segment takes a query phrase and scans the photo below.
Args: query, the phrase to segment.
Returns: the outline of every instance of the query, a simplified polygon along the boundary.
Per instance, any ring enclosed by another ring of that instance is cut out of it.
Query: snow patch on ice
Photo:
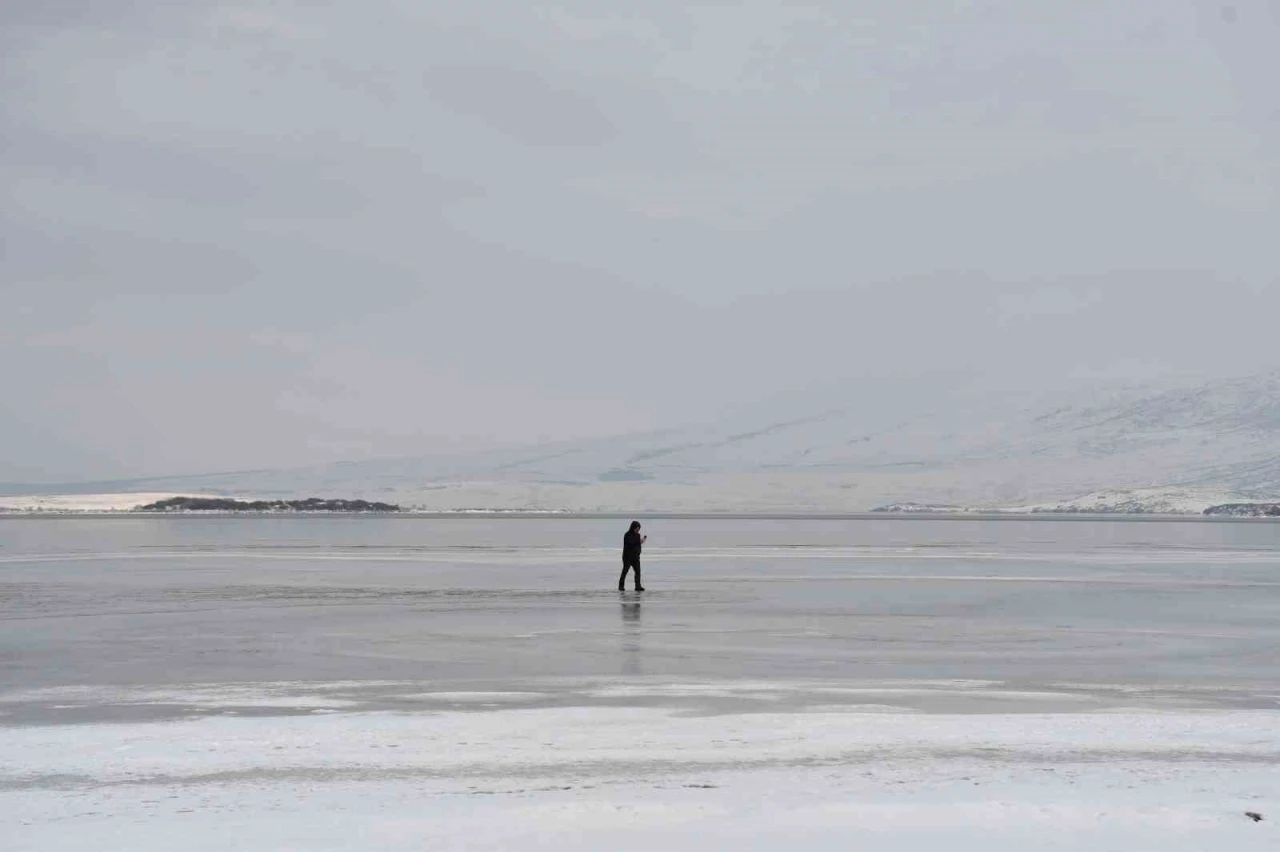
[[[184,850],[216,850],[247,843],[255,849],[409,849],[442,848],[620,850],[776,849],[803,843],[805,849],[992,852],[1045,848],[1274,850],[1275,822],[1253,822],[1244,812],[1272,813],[1280,782],[1280,712],[930,715],[856,711],[688,716],[662,709],[630,707],[499,710],[484,712],[325,714],[248,719],[219,716],[167,723],[0,728],[0,810],[9,849],[81,850],[108,836],[113,847],[160,852],[180,836]]]

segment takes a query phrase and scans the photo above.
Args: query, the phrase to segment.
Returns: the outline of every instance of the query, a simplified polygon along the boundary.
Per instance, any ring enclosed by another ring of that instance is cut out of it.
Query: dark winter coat
[[[624,535],[623,554],[623,561],[627,564],[638,562],[640,558],[643,542],[641,534],[637,531],[629,531]]]

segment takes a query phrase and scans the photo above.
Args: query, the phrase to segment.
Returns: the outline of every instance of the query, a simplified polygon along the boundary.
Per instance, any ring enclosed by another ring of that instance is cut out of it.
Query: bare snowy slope
[[[1264,499],[1280,494],[1280,375],[1269,373],[1246,378],[1162,389],[1114,387],[1070,391],[1004,392],[970,383],[944,387],[905,384],[893,404],[869,404],[857,388],[829,390],[739,413],[716,423],[662,432],[455,457],[343,463],[308,469],[145,480],[121,489],[273,496],[317,495],[384,499],[428,509],[763,511],[859,511],[894,502],[993,507],[1069,507],[1084,494],[1089,507],[1106,507],[1106,495],[1116,493],[1116,504],[1189,509],[1226,499]]]

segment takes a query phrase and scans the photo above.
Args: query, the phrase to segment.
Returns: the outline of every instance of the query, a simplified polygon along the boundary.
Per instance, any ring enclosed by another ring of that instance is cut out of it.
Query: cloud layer
[[[0,411],[0,479],[39,481],[288,465],[643,429],[712,417],[723,407],[812,383],[941,369],[1001,374],[1010,383],[1195,371],[1229,374],[1275,363],[1280,106],[1274,92],[1280,4],[1251,0],[1220,8],[1188,3],[899,2],[875,11],[844,3],[664,4],[640,14],[627,4],[578,1],[526,9],[484,0],[464,4],[247,2],[227,5],[108,2],[8,4],[3,11],[0,185],[0,359],[9,366]]]

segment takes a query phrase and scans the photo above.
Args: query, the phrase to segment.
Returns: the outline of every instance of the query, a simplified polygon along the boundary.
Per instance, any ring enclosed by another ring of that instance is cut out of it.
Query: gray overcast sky
[[[723,408],[809,384],[939,369],[982,372],[1010,383],[1243,372],[1279,364],[1280,270],[1280,1],[1062,0],[687,3],[586,0],[554,4],[369,0],[360,3],[41,0],[2,3],[0,370],[0,481],[47,481],[280,466],[639,430],[714,417]]]

